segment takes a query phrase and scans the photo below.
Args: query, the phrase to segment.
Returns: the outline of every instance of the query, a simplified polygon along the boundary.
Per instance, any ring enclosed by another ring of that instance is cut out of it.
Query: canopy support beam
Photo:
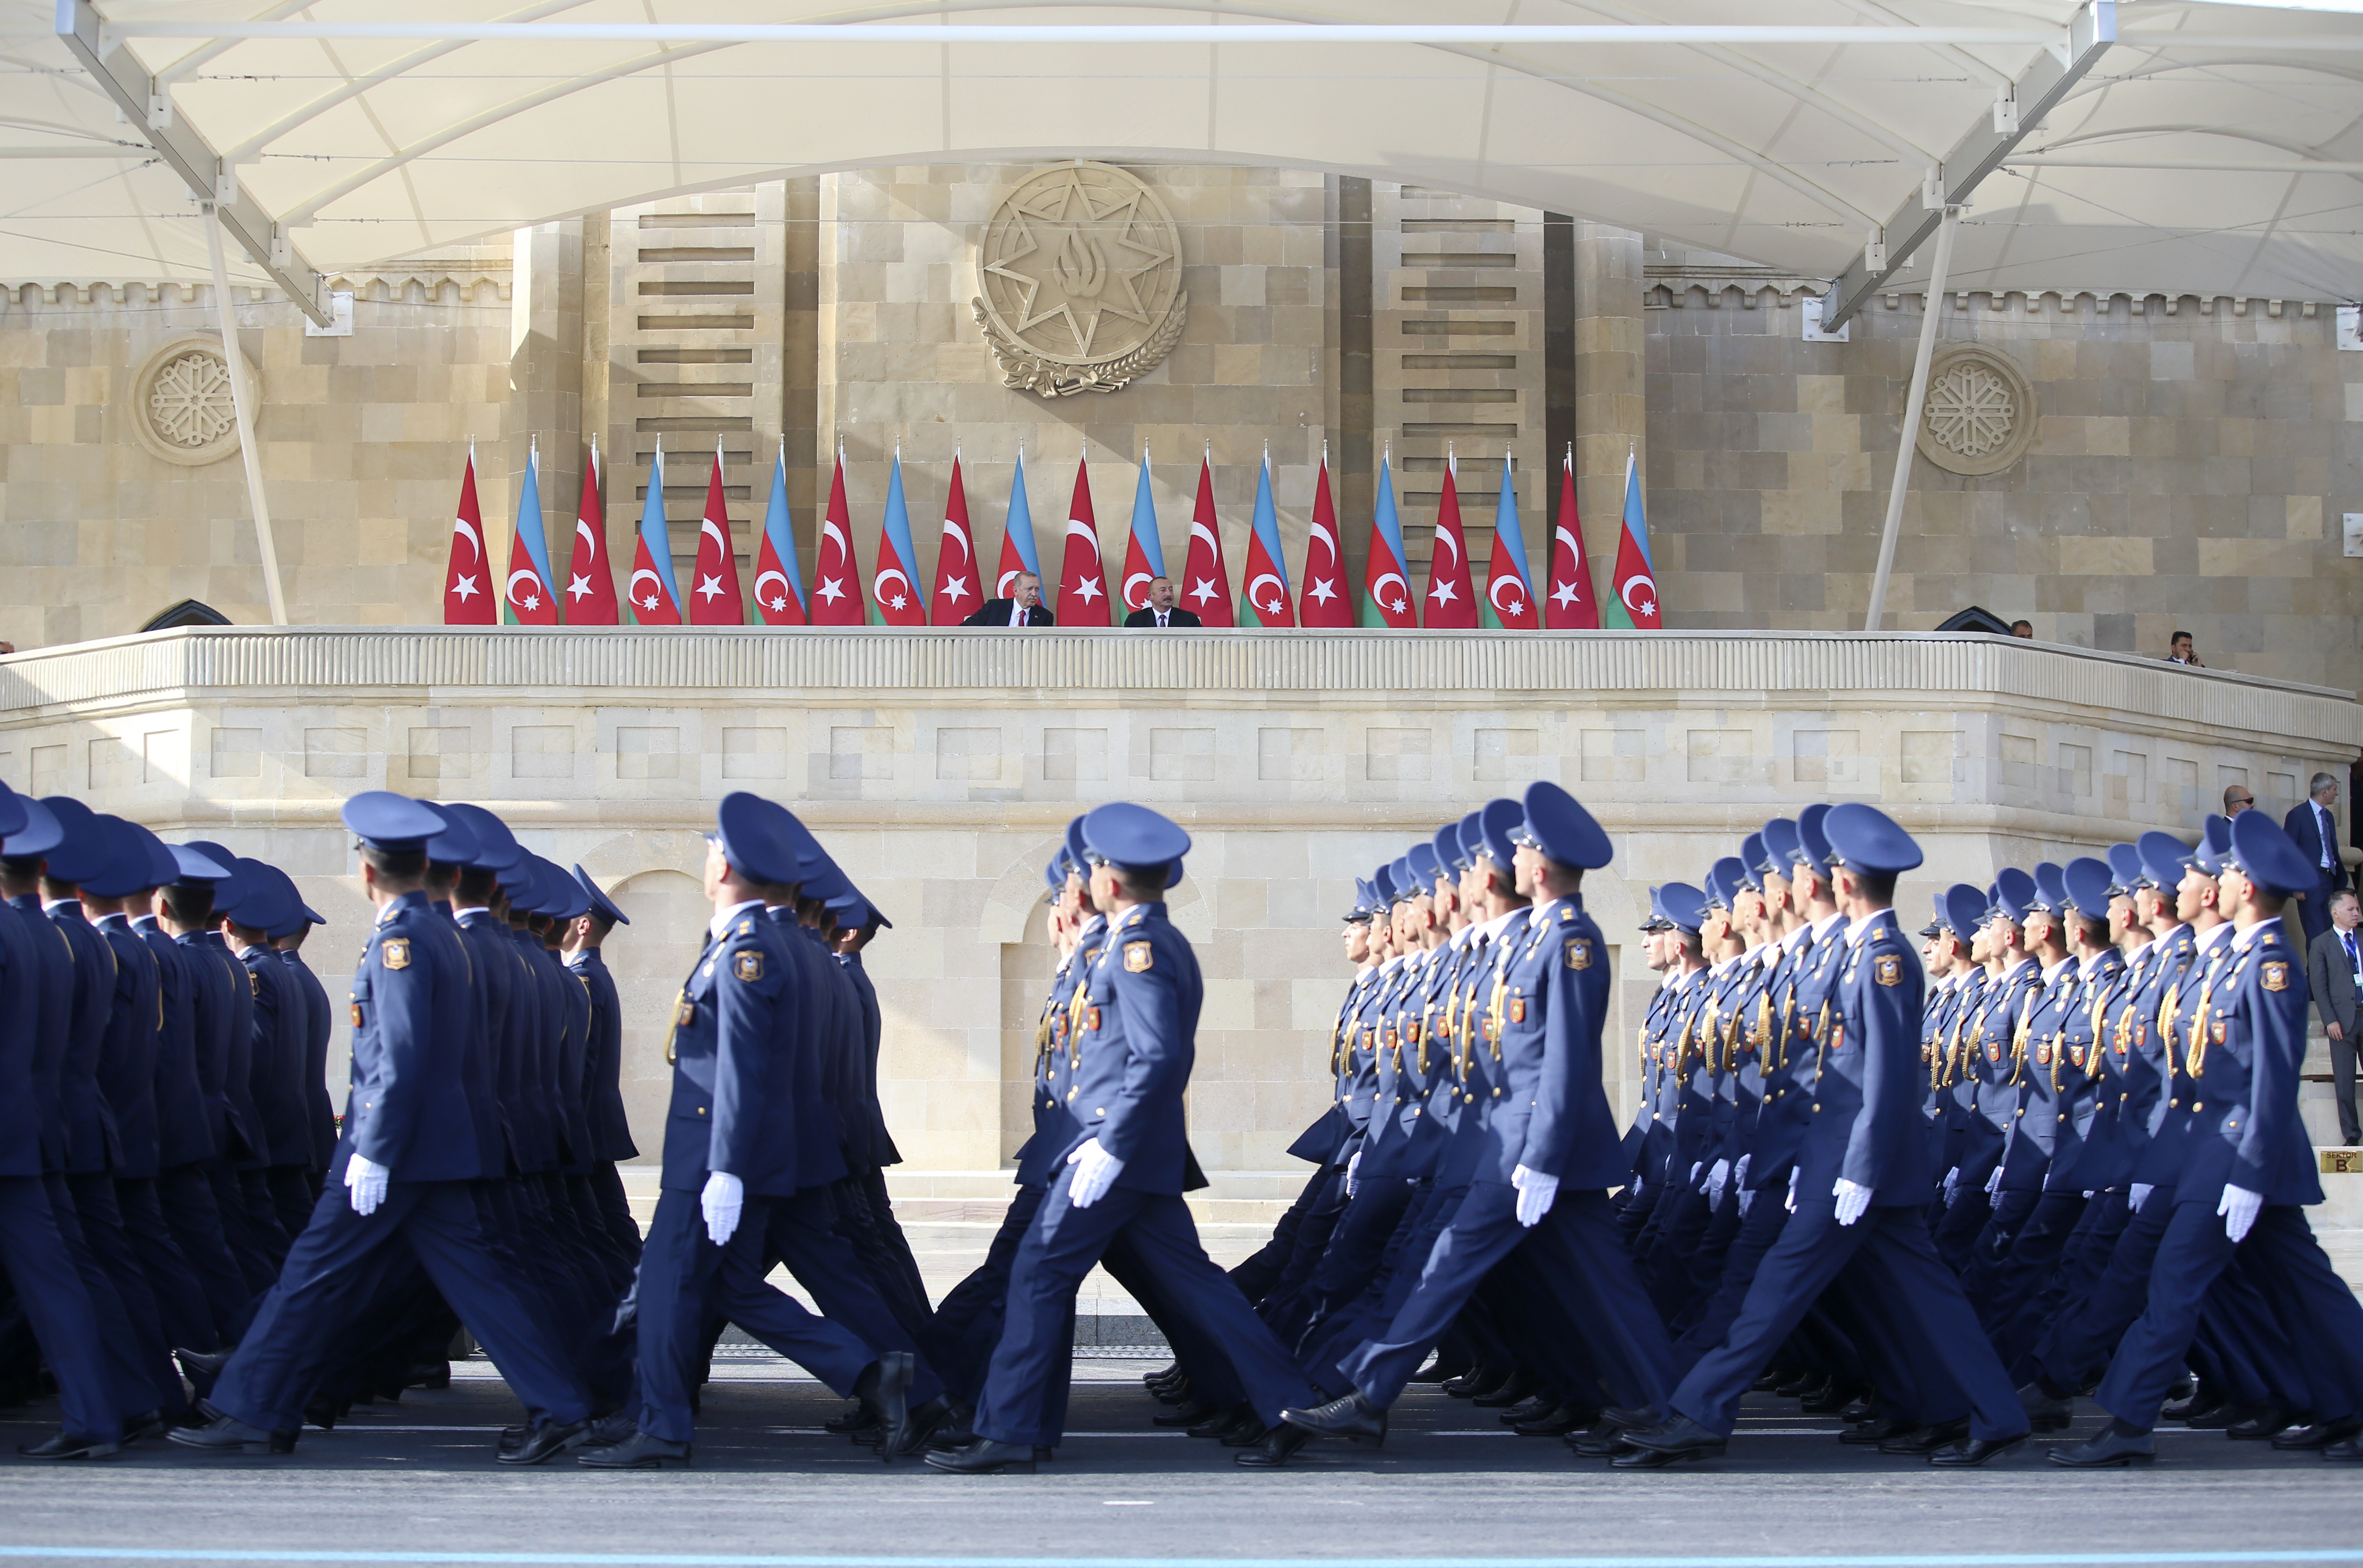
[[[1958,208],[1947,207],[1942,212],[1929,286],[1899,443],[1899,450],[1885,517],[1877,566],[1869,595],[1864,631],[1874,634],[1880,630],[1921,422],[1924,414],[1935,339],[1944,306],[1944,293],[1958,218]]]
[[[275,551],[275,544],[264,489],[259,447],[255,438],[253,392],[246,376],[224,259],[223,232],[226,226],[219,207],[208,207],[206,235],[216,314],[223,340],[225,365],[231,384],[233,407],[267,600],[273,625],[289,624]]]
[[[2061,53],[2043,52],[2014,83],[2006,98],[1997,102],[1991,118],[1970,128],[1941,164],[1929,171],[1921,193],[1905,201],[1835,283],[1822,307],[1821,328],[1835,333],[1903,270],[1917,248],[1937,231],[1945,211],[1968,204],[1975,191],[2043,121],[2116,40],[2115,0],[2087,0],[2070,25],[2068,48]]]
[[[107,28],[92,0],[58,0],[55,33],[158,154],[183,178],[195,199],[211,206],[216,219],[310,320],[323,327],[335,325],[325,280],[294,248],[272,216],[238,186],[234,167],[224,162],[205,139],[172,113],[169,94]]]

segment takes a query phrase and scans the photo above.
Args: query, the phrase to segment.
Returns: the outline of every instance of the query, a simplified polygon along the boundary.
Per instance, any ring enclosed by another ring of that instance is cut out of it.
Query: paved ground
[[[1149,1428],[1155,1407],[1134,1380],[1147,1362],[1080,1364],[1069,1442],[1039,1475],[964,1478],[880,1463],[817,1429],[840,1403],[775,1360],[731,1360],[708,1392],[693,1471],[598,1475],[565,1463],[519,1474],[491,1463],[494,1433],[516,1409],[489,1369],[471,1365],[451,1389],[367,1409],[334,1433],[307,1432],[295,1457],[216,1460],[154,1444],[105,1462],[59,1468],[0,1460],[0,1557],[80,1562],[377,1561],[638,1562],[1051,1562],[1431,1559],[1701,1565],[1747,1557],[1792,1562],[2047,1563],[2102,1552],[2110,1562],[2363,1562],[2363,1469],[2229,1442],[2219,1434],[2164,1434],[2162,1461],[2150,1471],[2074,1475],[2025,1456],[1966,1476],[1838,1447],[1830,1424],[1754,1405],[1727,1458],[1704,1468],[1633,1475],[1573,1459],[1559,1443],[1506,1436],[1488,1412],[1415,1388],[1384,1451],[1321,1450],[1278,1475],[1237,1471],[1221,1450]],[[0,1452],[39,1434],[51,1410],[0,1411]]]

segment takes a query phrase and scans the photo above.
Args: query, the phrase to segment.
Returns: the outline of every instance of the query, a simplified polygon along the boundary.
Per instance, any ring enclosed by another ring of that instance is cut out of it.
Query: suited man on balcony
[[[1050,626],[1056,624],[1055,613],[1042,603],[1040,579],[1032,572],[1020,572],[1016,578],[1012,596],[987,601],[982,608],[962,621],[963,626],[981,627]]]
[[[2330,896],[2349,885],[2341,850],[2335,810],[2339,790],[2337,779],[2328,772],[2316,772],[2310,780],[2309,798],[2293,808],[2285,818],[2284,830],[2316,874],[2316,886],[2295,895],[2307,945],[2330,926]]]
[[[1152,580],[1148,588],[1148,605],[1130,613],[1124,624],[1128,628],[1200,628],[1204,622],[1196,613],[1176,607],[1176,591],[1169,579],[1160,576]]]

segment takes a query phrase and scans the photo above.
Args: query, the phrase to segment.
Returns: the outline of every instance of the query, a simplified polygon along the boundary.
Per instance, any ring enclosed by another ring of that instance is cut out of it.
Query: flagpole
[[[208,255],[227,372],[231,385],[233,407],[269,608],[273,625],[289,625],[253,423],[253,393],[245,378],[223,256],[222,225],[217,205],[206,206]]]
[[[1864,629],[1867,634],[1880,631],[1920,424],[1923,416],[1935,340],[1943,307],[1943,296],[1959,213],[1957,206],[1945,207],[1932,264],[1931,274],[1875,574],[1869,601]]]

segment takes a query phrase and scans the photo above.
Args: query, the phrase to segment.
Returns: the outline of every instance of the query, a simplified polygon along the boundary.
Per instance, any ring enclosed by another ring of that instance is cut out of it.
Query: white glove
[[[742,1179],[735,1175],[717,1171],[711,1173],[701,1193],[701,1205],[709,1238],[716,1247],[727,1245],[737,1230],[742,1214],[744,1191]]]
[[[1636,1198],[1641,1196],[1645,1188],[1646,1183],[1644,1176],[1636,1172],[1634,1176],[1630,1185],[1630,1195]]]
[[[1998,1164],[1985,1184],[1984,1191],[1990,1198],[1996,1194],[2002,1182],[2003,1172],[2002,1165]]]
[[[2154,1184],[2133,1183],[2129,1192],[2129,1206],[2132,1211],[2138,1212],[2154,1189]]]
[[[1552,1206],[1559,1185],[1559,1177],[1531,1170],[1522,1165],[1514,1169],[1512,1184],[1519,1192],[1515,1212],[1519,1224],[1528,1228],[1535,1226]]]
[[[1732,1179],[1735,1185],[1744,1188],[1752,1159],[1752,1154],[1743,1154],[1733,1167]]]
[[[1703,1160],[1693,1163],[1688,1179],[1694,1191],[1699,1189],[1701,1176],[1705,1167]]]
[[[1743,1187],[1738,1189],[1736,1197],[1740,1215],[1744,1220],[1748,1213],[1756,1194],[1752,1189]]]
[[[1850,1226],[1858,1221],[1869,1206],[1873,1189],[1842,1177],[1834,1186],[1833,1194],[1836,1201],[1836,1211],[1837,1221],[1841,1226]]]
[[[2261,1209],[2263,1198],[2261,1193],[2227,1184],[2223,1190],[2217,1211],[2225,1220],[2225,1233],[2234,1243],[2239,1243],[2249,1231]]]
[[[1126,1163],[1107,1152],[1095,1137],[1079,1147],[1068,1157],[1068,1163],[1077,1167],[1071,1185],[1071,1203],[1078,1209],[1090,1207],[1109,1192]]]
[[[1788,1187],[1785,1205],[1789,1212],[1794,1213],[1797,1206],[1797,1186],[1801,1169],[1793,1166]]]
[[[390,1176],[390,1167],[375,1164],[356,1152],[349,1158],[345,1182],[349,1188],[351,1206],[357,1214],[365,1217],[373,1213],[387,1197]]]
[[[1730,1165],[1727,1160],[1718,1159],[1709,1171],[1705,1179],[1704,1190],[1709,1198],[1711,1209],[1719,1208],[1725,1188],[1729,1176]]]
[[[1348,1198],[1355,1197],[1358,1191],[1358,1169],[1359,1160],[1362,1156],[1362,1151],[1358,1150],[1349,1159],[1345,1176],[1345,1189]]]
[[[1942,1181],[1942,1194],[1945,1204],[1949,1207],[1957,1200],[1961,1172],[1958,1165],[1948,1170]]]

